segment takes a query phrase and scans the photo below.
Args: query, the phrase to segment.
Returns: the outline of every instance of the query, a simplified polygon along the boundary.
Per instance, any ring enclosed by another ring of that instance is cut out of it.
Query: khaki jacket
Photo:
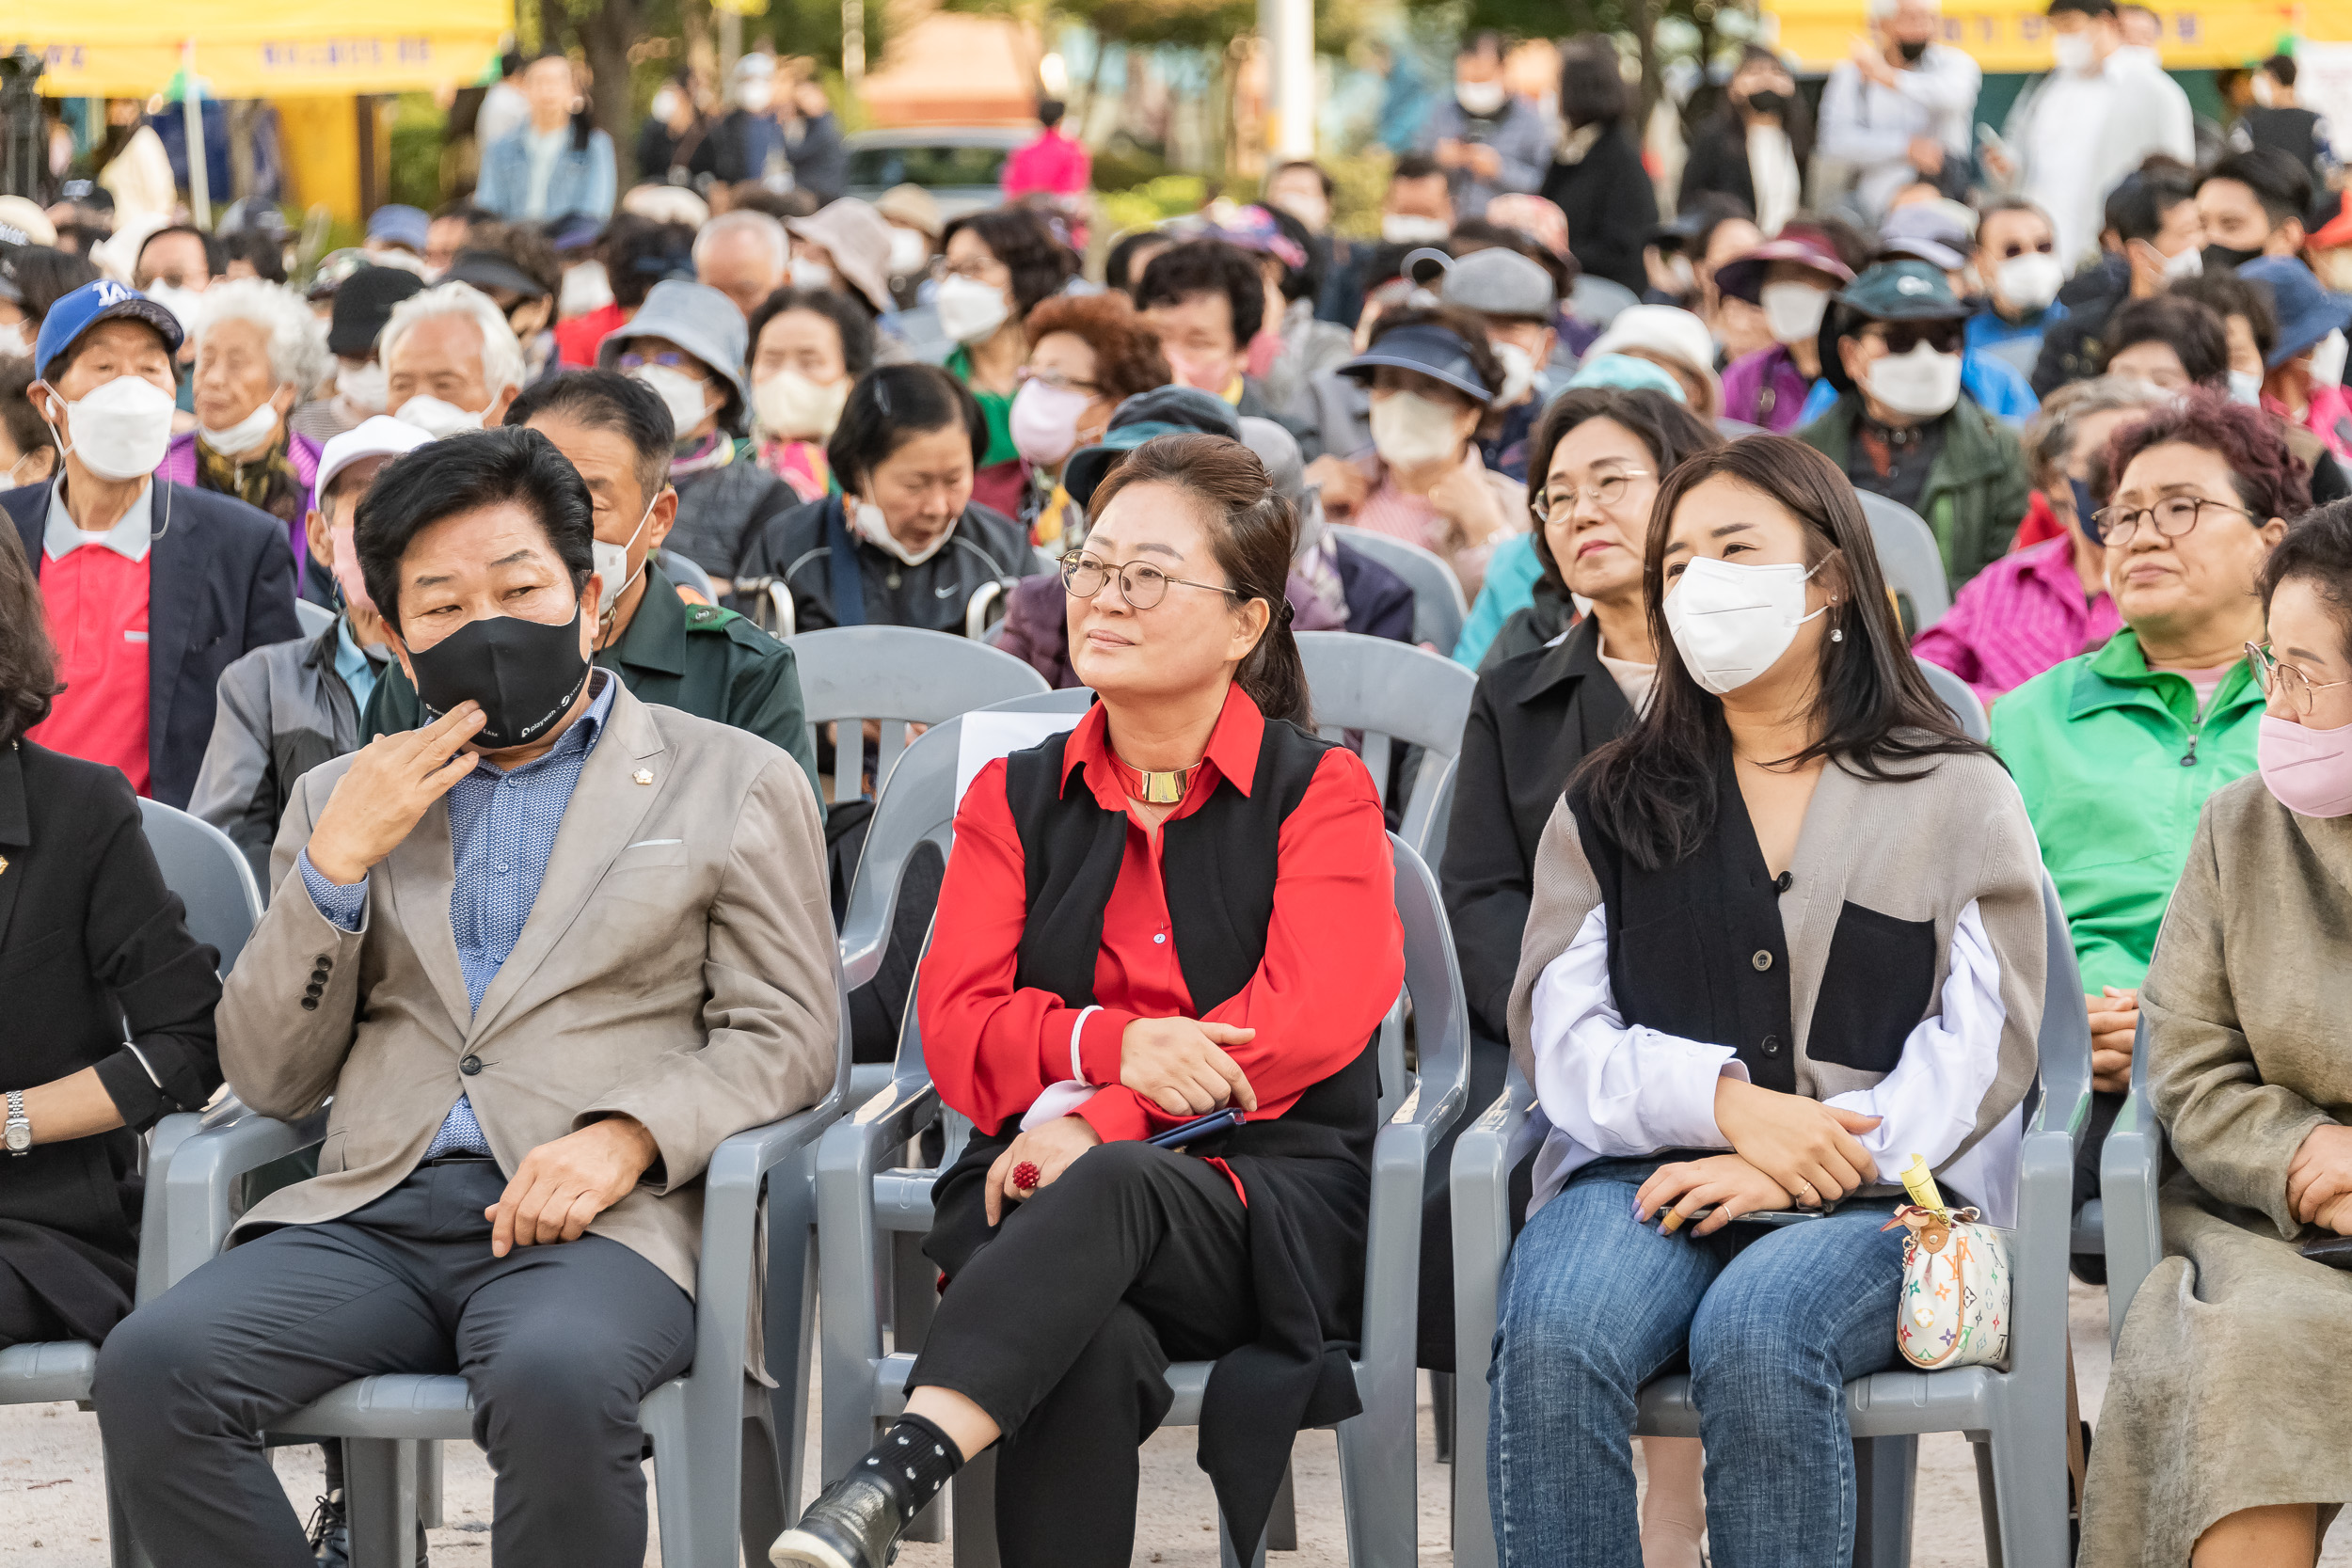
[[[270,1226],[336,1219],[383,1196],[410,1175],[461,1092],[467,1094],[501,1168],[511,1174],[527,1152],[612,1113],[635,1117],[655,1136],[660,1155],[638,1186],[590,1226],[651,1260],[686,1291],[694,1289],[704,1165],[724,1137],[811,1106],[829,1090],[836,1056],[837,1009],[822,830],[805,777],[784,751],[741,731],[639,701],[623,686],[569,800],[538,896],[515,950],[471,1011],[452,929],[453,848],[446,802],[438,802],[371,873],[361,930],[344,933],[317,911],[294,864],[350,756],[312,769],[296,784],[272,854],[276,896],[228,981],[218,1016],[223,1070],[240,1098],[261,1113],[292,1120],[333,1101],[317,1177],[274,1194],[242,1217],[230,1242]],[[303,1006],[314,974],[324,983],[315,1008]]]

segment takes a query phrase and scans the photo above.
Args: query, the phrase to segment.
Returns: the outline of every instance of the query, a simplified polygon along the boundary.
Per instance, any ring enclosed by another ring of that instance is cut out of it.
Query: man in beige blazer
[[[219,1017],[227,1078],[255,1110],[291,1119],[332,1103],[317,1177],[275,1194],[244,1215],[228,1251],[125,1322],[103,1349],[95,1398],[133,1530],[153,1558],[180,1568],[303,1568],[313,1559],[257,1434],[348,1379],[389,1371],[462,1372],[476,1397],[475,1433],[498,1474],[492,1549],[500,1565],[637,1566],[646,1545],[639,1401],[691,1361],[701,1172],[723,1138],[815,1103],[830,1085],[837,1027],[821,828],[804,778],[787,752],[750,734],[643,702],[588,661],[602,585],[593,572],[591,499],[576,470],[535,431],[501,430],[438,441],[387,467],[357,515],[361,571],[434,721],[313,770],[298,783],[273,851],[273,902],[229,980]]]

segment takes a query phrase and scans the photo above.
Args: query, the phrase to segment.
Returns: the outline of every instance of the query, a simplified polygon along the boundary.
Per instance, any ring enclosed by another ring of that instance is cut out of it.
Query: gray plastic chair
[[[678,1568],[727,1568],[764,1558],[767,1546],[798,1513],[810,1376],[814,1227],[810,1165],[817,1141],[845,1109],[850,1048],[846,993],[835,975],[841,1013],[834,1085],[818,1104],[776,1122],[734,1134],[715,1149],[705,1173],[694,1359],[687,1373],[655,1389],[641,1404],[640,1419],[654,1449],[661,1561]],[[472,1405],[468,1385],[456,1375],[389,1374],[355,1380],[271,1427],[266,1442],[344,1439],[353,1568],[405,1568],[413,1560],[423,1443],[472,1438]],[[179,1145],[165,1182],[151,1183],[150,1194],[164,1193],[168,1276],[175,1280],[218,1253],[234,1218],[244,1175],[323,1140],[323,1112],[297,1125],[255,1116],[199,1132]],[[771,1390],[747,1375],[754,1307],[762,1308],[762,1344],[771,1367],[790,1346],[792,1357]],[[765,1224],[767,1278],[754,1280]]]
[[[2090,1043],[2072,941],[2047,875],[2042,885],[2048,960],[2036,1093],[2027,1098],[2013,1260],[2010,1367],[1880,1372],[1847,1385],[1845,1403],[1855,1444],[1860,1507],[1853,1560],[1858,1568],[1898,1568],[1909,1560],[1916,1437],[1927,1433],[1962,1431],[1974,1444],[1989,1561],[2010,1568],[2065,1568],[2070,1561],[2066,1453],[2067,1261],[2073,1164],[2090,1105]],[[1509,1087],[1457,1139],[1452,1167],[1457,1358],[1454,1517],[1455,1568],[1494,1568],[1497,1559],[1486,1483],[1489,1369],[1502,1267],[1512,1242],[1508,1167],[1533,1100],[1515,1068]],[[1645,1435],[1697,1436],[1700,1425],[1686,1376],[1658,1378],[1642,1391],[1637,1432]]]
[[[1568,313],[1577,321],[1604,329],[1622,312],[1639,303],[1639,297],[1634,292],[1613,280],[1587,273],[1580,275],[1573,285],[1567,303]]]
[[[1406,984],[1420,1022],[1420,1090],[1381,1128],[1375,1146],[1361,1351],[1354,1366],[1364,1411],[1338,1427],[1350,1562],[1401,1566],[1417,1560],[1414,1351],[1421,1192],[1427,1153],[1459,1113],[1466,1091],[1468,1024],[1461,982],[1435,878],[1408,847],[1391,834],[1397,907],[1404,932]],[[961,1118],[946,1113],[925,1069],[917,1010],[910,1005],[893,1080],[827,1134],[818,1152],[823,1348],[823,1476],[836,1479],[873,1443],[879,1422],[904,1409],[903,1387],[929,1317],[911,1310],[929,1297],[937,1271],[896,1243],[929,1231],[935,1169],[890,1166],[922,1131],[938,1124],[948,1133],[946,1159],[952,1162],[962,1144]],[[993,1457],[985,1453],[958,1475],[953,1493],[958,1568],[993,1568],[997,1560],[993,1529]],[[1176,1399],[1163,1425],[1196,1425],[1210,1365],[1172,1364],[1167,1377]],[[890,1354],[883,1352],[879,1305],[885,1281],[882,1238],[892,1242],[898,1314]],[[1223,1540],[1227,1564],[1241,1560],[1232,1541]]]
[[[867,720],[880,721],[882,733],[872,770],[879,794],[906,746],[906,724],[935,725],[971,709],[1050,689],[1044,678],[1023,660],[977,641],[946,633],[897,626],[871,626],[814,631],[791,638],[812,742],[822,725],[835,724],[836,763],[830,800],[857,799],[866,758],[861,724]]]
[[[2167,1146],[2167,1131],[2154,1114],[2146,1087],[2151,1034],[2144,1012],[2136,1032],[2129,1094],[2113,1125],[2101,1155],[2101,1200],[2104,1251],[2106,1260],[2111,1341],[2119,1340],[2130,1305],[2149,1274],[2164,1256],[2158,1199]]]
[[[1454,572],[1440,557],[1411,543],[1352,525],[1328,524],[1332,535],[1401,577],[1415,594],[1414,642],[1432,646],[1440,655],[1449,655],[1459,639],[1469,608]]]
[[[195,940],[215,947],[219,955],[218,972],[224,976],[230,971],[262,913],[264,897],[245,853],[219,829],[183,811],[144,797],[139,801],[143,830],[167,885],[186,906],[188,926]]]
[[[1873,538],[1885,585],[1912,606],[1912,632],[1924,630],[1942,618],[1950,609],[1951,594],[1940,547],[1930,526],[1908,507],[1881,495],[1856,490]]]
[[[657,564],[674,585],[691,588],[699,593],[707,602],[715,605],[721,602],[713,580],[707,570],[690,557],[665,547],[657,552]]]
[[[335,611],[307,599],[297,598],[294,606],[302,637],[306,640],[320,637],[335,624],[337,616]]]
[[[1326,739],[1338,739],[1343,730],[1363,731],[1362,757],[1385,802],[1391,767],[1391,742],[1421,749],[1422,755],[1410,780],[1399,832],[1422,859],[1435,865],[1441,858],[1456,759],[1476,681],[1475,673],[1447,657],[1389,640],[1339,631],[1302,632],[1296,637],[1319,731]]]
[[[1930,660],[1916,657],[1916,662],[1936,696],[1943,701],[1964,734],[1980,742],[1989,740],[1989,721],[1985,707],[1972,688],[1961,677]]]

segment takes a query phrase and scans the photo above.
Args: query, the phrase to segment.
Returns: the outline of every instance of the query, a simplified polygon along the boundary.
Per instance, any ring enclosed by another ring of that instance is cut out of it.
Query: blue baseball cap
[[[367,227],[367,239],[405,246],[421,255],[428,246],[430,218],[421,209],[406,204],[389,204],[376,209],[370,216]]]
[[[183,330],[178,319],[167,306],[121,284],[106,279],[83,285],[60,298],[44,318],[35,345],[34,363],[37,377],[46,380],[51,365],[88,330],[107,319],[134,319],[152,327],[162,337],[168,351],[176,354],[183,341]]]
[[[1485,383],[1462,340],[1450,328],[1433,321],[1399,326],[1378,336],[1365,351],[1334,368],[1337,374],[1370,384],[1379,367],[1391,367],[1416,372],[1453,388],[1483,404],[1491,403],[1497,393]]]
[[[2332,331],[2352,325],[2352,301],[2328,292],[2306,264],[2295,258],[2265,257],[2242,263],[2236,270],[2239,278],[2263,285],[2270,293],[2277,330],[2274,345],[2266,357],[2266,367],[2274,369],[2311,349]]]

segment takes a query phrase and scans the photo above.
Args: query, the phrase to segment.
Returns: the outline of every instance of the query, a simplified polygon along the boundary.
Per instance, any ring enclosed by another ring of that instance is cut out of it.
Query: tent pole
[[[196,227],[208,231],[212,227],[207,164],[199,88],[196,72],[195,40],[189,39],[183,44],[183,107],[187,147],[192,217]]]

